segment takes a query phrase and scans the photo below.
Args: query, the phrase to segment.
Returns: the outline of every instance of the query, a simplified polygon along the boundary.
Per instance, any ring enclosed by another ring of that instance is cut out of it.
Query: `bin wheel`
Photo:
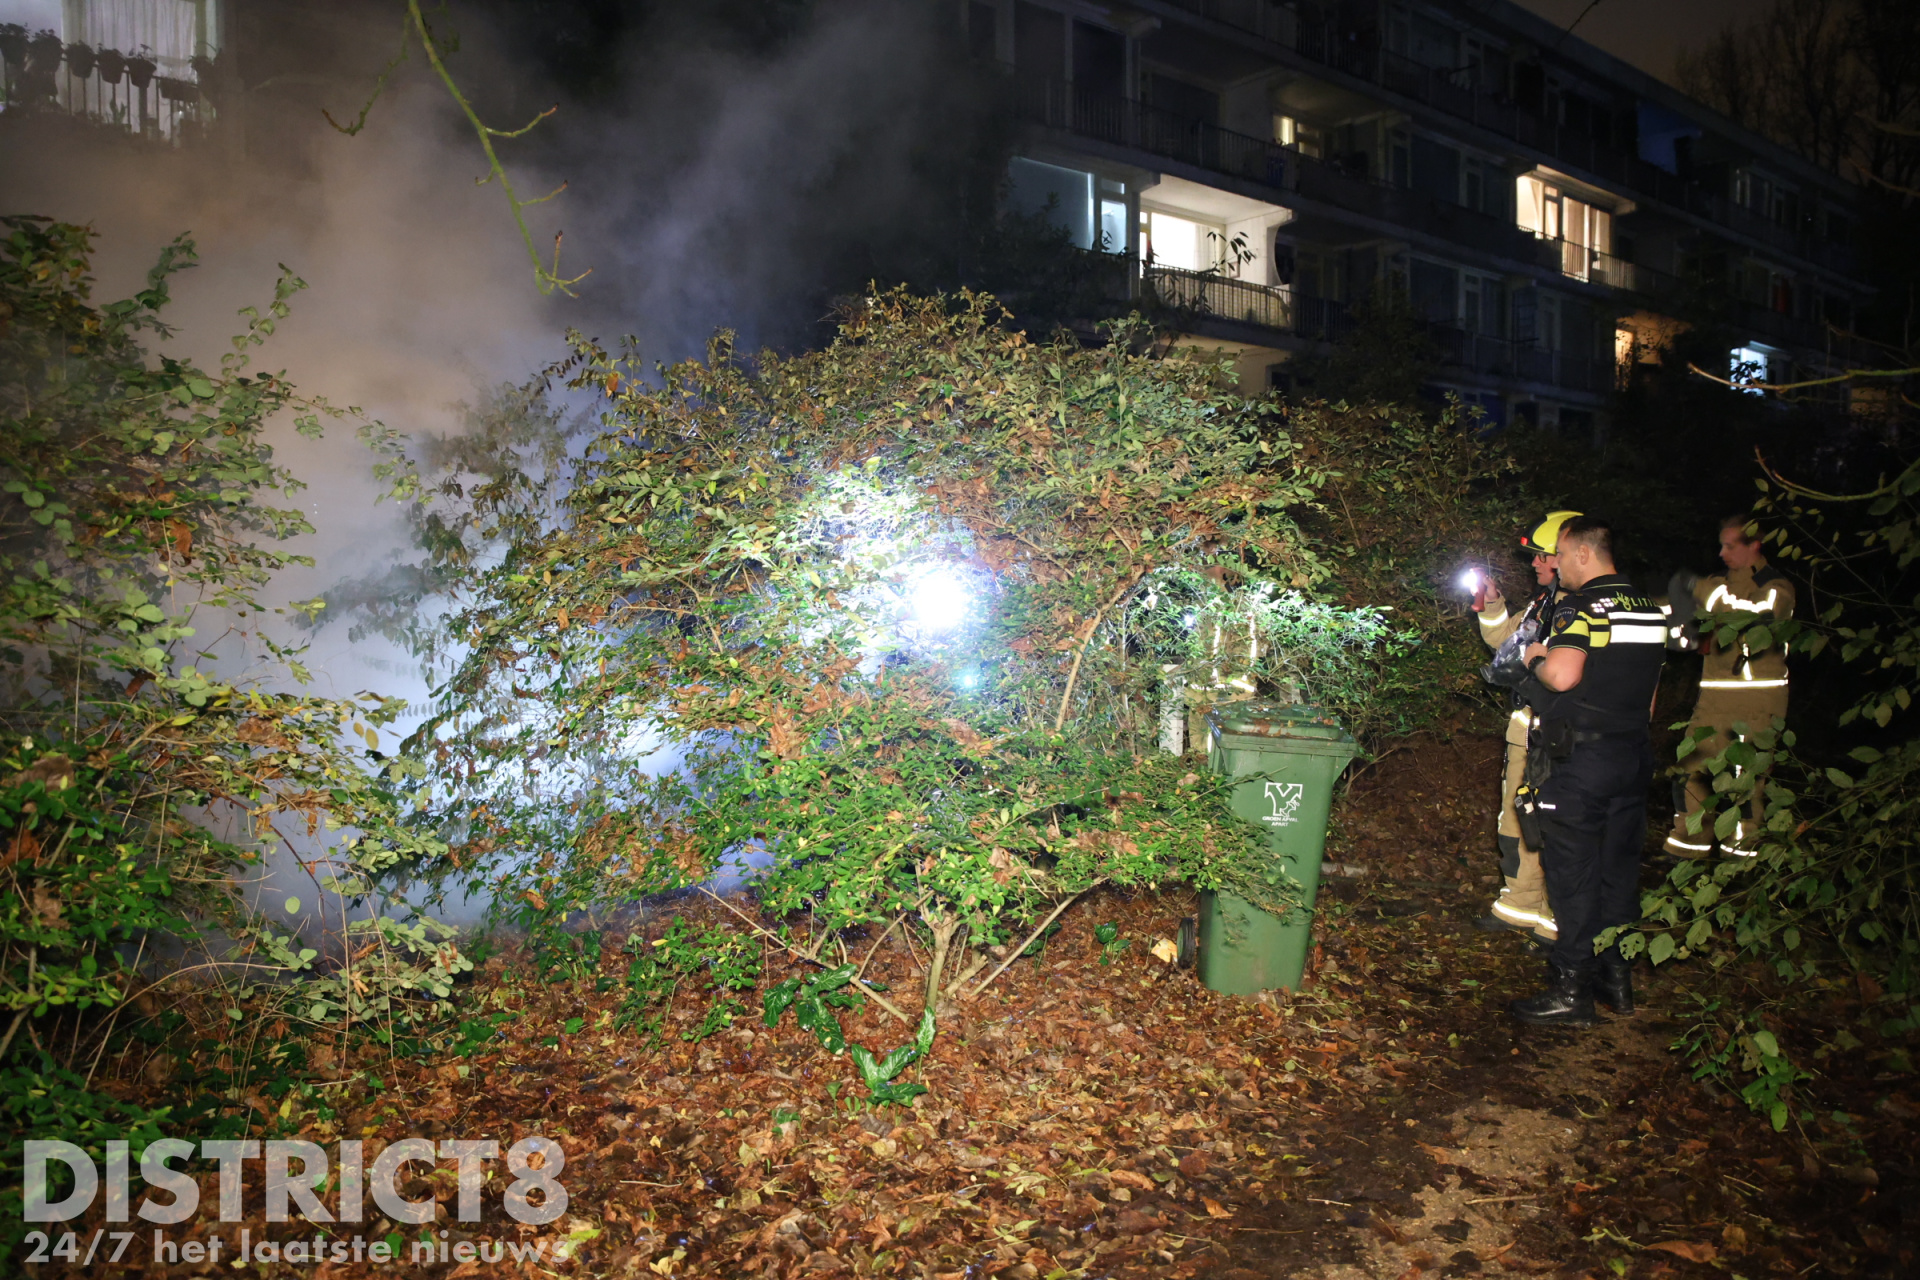
[[[1197,958],[1197,917],[1187,917],[1182,919],[1179,926],[1177,963],[1180,968],[1190,969],[1195,966]]]

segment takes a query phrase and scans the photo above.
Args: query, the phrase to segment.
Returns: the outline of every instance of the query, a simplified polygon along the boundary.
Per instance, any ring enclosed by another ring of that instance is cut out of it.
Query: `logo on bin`
[[[1300,806],[1304,797],[1304,783],[1284,783],[1268,781],[1265,785],[1265,794],[1271,804],[1272,812],[1263,818],[1266,822],[1281,825],[1291,824],[1297,819]]]

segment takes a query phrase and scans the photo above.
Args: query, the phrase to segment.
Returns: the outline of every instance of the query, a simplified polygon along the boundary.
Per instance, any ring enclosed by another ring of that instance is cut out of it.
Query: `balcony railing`
[[[1265,286],[1212,273],[1149,265],[1140,274],[1146,301],[1183,314],[1194,321],[1214,320],[1249,325],[1300,338],[1337,342],[1349,336],[1356,325],[1349,308],[1338,301],[1294,296],[1289,289]],[[1431,324],[1426,327],[1445,369],[1596,393],[1609,389],[1612,367],[1601,362],[1489,335],[1471,333],[1447,324]]]
[[[1294,312],[1289,292],[1222,276],[1166,267],[1148,266],[1142,276],[1150,298],[1167,307],[1201,316],[1246,323],[1287,332],[1294,331]]]
[[[1031,122],[1169,158],[1280,189],[1289,189],[1288,167],[1295,154],[1277,144],[1123,98],[1091,93],[1057,80],[1023,76],[1016,85],[1018,114]]]
[[[1140,275],[1146,300],[1197,319],[1212,319],[1252,325],[1309,340],[1341,341],[1351,334],[1356,324],[1346,304],[1332,300],[1299,296],[1285,288],[1260,285],[1212,273],[1160,266],[1146,266]]]
[[[1374,83],[1544,153],[1564,164],[1838,271],[1852,271],[1856,261],[1851,247],[1779,224],[1733,203],[1724,193],[1713,191],[1583,132],[1545,120],[1504,95],[1472,83],[1470,70],[1435,68],[1379,47],[1377,37],[1369,28],[1345,29],[1273,0],[1169,0],[1178,7],[1283,46],[1346,75]]]
[[[52,112],[89,119],[143,136],[177,142],[204,123],[211,114],[201,86],[214,65],[206,59],[155,58],[141,53],[127,54],[77,43],[64,45],[51,32],[29,37],[17,27],[0,31],[0,113]]]
[[[1451,326],[1435,324],[1429,331],[1440,352],[1443,366],[1479,374],[1553,386],[1569,390],[1600,393],[1611,388],[1612,365],[1564,352],[1543,350],[1533,343],[1515,342],[1504,338],[1467,332]]]

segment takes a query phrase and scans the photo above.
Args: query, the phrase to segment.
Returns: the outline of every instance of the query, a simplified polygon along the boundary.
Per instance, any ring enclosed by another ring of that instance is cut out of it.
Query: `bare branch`
[[[488,162],[489,172],[477,185],[497,180],[507,197],[510,209],[535,272],[537,286],[542,295],[557,291],[573,296],[572,286],[590,274],[592,269],[569,279],[558,275],[560,237],[556,234],[552,270],[544,265],[523,212],[529,205],[542,203],[558,193],[564,186],[536,200],[523,200],[518,197],[493,144],[495,138],[513,139],[523,136],[558,110],[557,106],[548,108],[516,131],[497,129],[486,124],[445,66],[417,0],[408,0],[408,15],[431,66],[472,126]]]
[[[1858,378],[1902,378],[1920,375],[1920,368],[1881,370],[1853,370],[1823,378],[1784,383],[1771,383],[1756,381],[1736,381],[1730,378],[1710,373],[1689,361],[1688,369],[1699,376],[1736,390],[1760,390],[1781,392],[1842,383]]]

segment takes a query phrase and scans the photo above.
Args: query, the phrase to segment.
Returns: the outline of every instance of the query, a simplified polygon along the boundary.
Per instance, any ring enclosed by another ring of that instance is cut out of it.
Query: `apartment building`
[[[1578,431],[1601,428],[1608,395],[1635,361],[1656,361],[1675,332],[1698,321],[1728,334],[1728,373],[1767,381],[1835,366],[1832,332],[1870,292],[1853,256],[1854,194],[1847,184],[1507,0],[1129,0],[973,0],[964,7],[973,54],[1000,63],[1028,132],[1008,178],[1015,207],[1049,210],[1083,248],[1125,256],[1134,291],[1183,308],[1190,343],[1232,352],[1244,387],[1288,385],[1291,360],[1352,330],[1355,308],[1384,289],[1403,297],[1429,326],[1444,363],[1436,387],[1480,406],[1493,424],[1524,420]]]

